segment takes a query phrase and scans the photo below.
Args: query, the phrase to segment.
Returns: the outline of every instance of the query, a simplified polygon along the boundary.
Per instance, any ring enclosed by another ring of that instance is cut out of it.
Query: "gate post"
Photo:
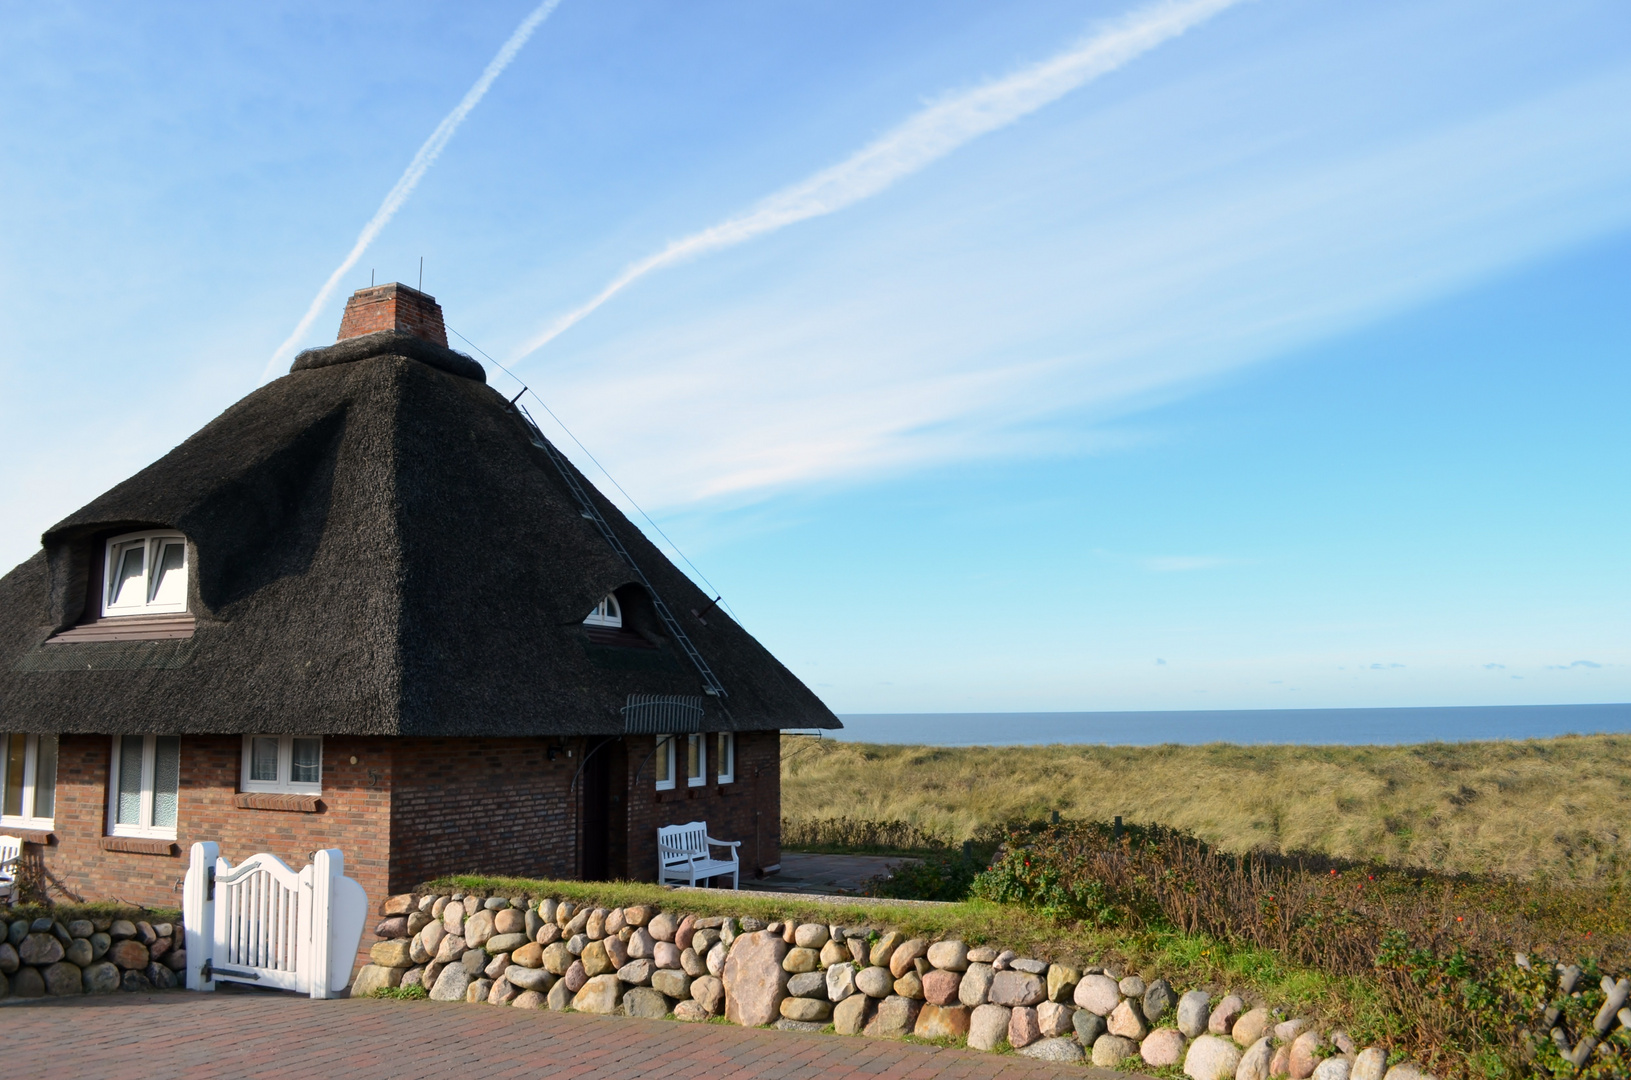
[[[330,984],[331,979],[335,882],[344,873],[343,854],[340,849],[321,849],[314,853],[312,868],[312,886],[311,949],[308,970],[310,998],[325,999],[331,997]]]
[[[203,972],[209,965],[213,954],[214,924],[213,876],[219,849],[216,842],[196,842],[191,845],[188,868],[184,881],[183,925],[185,947],[187,952],[186,987],[198,991],[214,991],[214,981],[204,977]]]

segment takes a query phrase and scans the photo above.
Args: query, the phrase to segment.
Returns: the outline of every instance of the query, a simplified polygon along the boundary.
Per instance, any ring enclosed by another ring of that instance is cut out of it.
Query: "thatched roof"
[[[0,730],[37,732],[306,733],[478,736],[615,734],[626,730],[622,708],[633,694],[682,695],[704,701],[703,731],[841,726],[816,696],[719,608],[705,612],[708,598],[580,475],[598,508],[728,692],[724,699],[704,695],[701,677],[652,613],[633,572],[585,517],[554,464],[504,397],[482,383],[480,365],[439,345],[388,330],[302,354],[290,373],[247,396],[173,451],[45,532],[41,551],[0,580]],[[148,526],[174,527],[189,537],[192,637],[149,642],[46,643],[82,619],[91,555],[108,535]],[[613,589],[625,600],[625,644],[596,644],[582,619]]]

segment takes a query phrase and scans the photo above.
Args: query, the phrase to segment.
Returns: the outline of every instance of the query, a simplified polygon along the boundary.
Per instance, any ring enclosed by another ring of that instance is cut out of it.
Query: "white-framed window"
[[[0,824],[33,829],[49,829],[53,827],[54,811],[54,794],[57,766],[57,735],[0,734]]]
[[[608,594],[584,620],[585,625],[615,628],[621,628],[622,624],[621,609],[619,603],[614,595]]]
[[[105,616],[186,612],[187,608],[187,566],[185,537],[171,530],[128,534],[111,539],[106,544],[101,614]]]
[[[735,782],[735,748],[734,733],[722,732],[717,734],[716,751],[716,760],[718,772],[718,783],[723,784]]]
[[[675,739],[673,735],[658,735],[654,755],[655,790],[672,790],[676,787],[675,778],[676,768]]]
[[[179,789],[179,737],[147,735],[114,736],[109,788],[108,829],[110,835],[175,840]]]
[[[707,780],[706,771],[706,736],[699,734],[692,734],[687,737],[686,748],[686,771],[688,787],[696,787],[705,785]]]
[[[245,735],[243,741],[242,764],[240,788],[245,792],[321,794],[322,764],[322,739],[318,736],[262,735]]]

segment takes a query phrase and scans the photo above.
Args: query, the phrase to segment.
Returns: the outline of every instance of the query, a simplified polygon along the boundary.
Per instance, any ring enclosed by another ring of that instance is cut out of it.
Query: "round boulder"
[[[1193,1080],[1233,1080],[1242,1057],[1240,1049],[1230,1040],[1211,1034],[1199,1035],[1189,1046],[1184,1059],[1184,1073]]]
[[[106,961],[97,961],[83,968],[82,983],[84,992],[90,994],[110,993],[118,989],[120,984],[120,972],[116,966]]]
[[[83,970],[77,965],[64,960],[47,966],[42,973],[46,988],[46,993],[51,996],[77,996],[83,994]]]
[[[1140,1054],[1145,1062],[1156,1067],[1175,1065],[1183,1060],[1186,1047],[1186,1041],[1182,1033],[1174,1028],[1161,1028],[1150,1033],[1140,1044]]]
[[[1124,1060],[1138,1054],[1138,1044],[1132,1040],[1121,1036],[1106,1033],[1095,1040],[1092,1050],[1092,1063],[1098,1068],[1115,1068]]]

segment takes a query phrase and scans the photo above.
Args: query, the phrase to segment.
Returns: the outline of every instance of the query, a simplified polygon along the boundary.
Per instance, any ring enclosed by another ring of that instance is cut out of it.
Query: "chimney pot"
[[[442,311],[435,298],[400,283],[392,283],[358,290],[348,300],[336,341],[386,330],[403,331],[421,339],[446,347],[448,343]]]

